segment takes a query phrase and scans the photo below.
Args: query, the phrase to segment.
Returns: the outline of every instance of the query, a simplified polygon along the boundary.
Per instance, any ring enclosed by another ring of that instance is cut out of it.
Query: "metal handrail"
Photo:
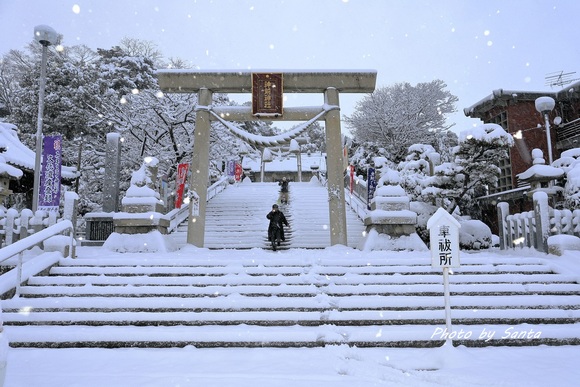
[[[63,220],[47,228],[37,232],[27,237],[0,249],[0,263],[1,263],[18,254],[17,273],[16,295],[19,295],[20,291],[20,285],[22,281],[22,268],[23,252],[54,236],[61,234],[69,229],[70,238],[68,256],[70,258],[74,257],[73,249],[74,241],[74,228],[72,222],[69,220]]]

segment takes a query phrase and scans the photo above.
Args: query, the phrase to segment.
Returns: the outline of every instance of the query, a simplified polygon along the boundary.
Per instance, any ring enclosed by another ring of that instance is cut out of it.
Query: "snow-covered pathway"
[[[279,203],[279,188],[278,183],[242,183],[229,186],[209,202],[206,211],[206,230],[204,247],[212,248],[242,249],[267,247],[267,235],[268,221],[265,216],[271,209],[272,204],[278,203],[288,219],[290,225],[287,229],[287,240],[281,248],[324,248],[330,246],[328,192],[327,188],[312,182],[302,183],[290,182],[289,204]],[[346,211],[348,247],[356,247],[365,228],[361,219],[347,206]],[[172,236],[178,246],[185,246],[187,233],[187,223],[183,223]]]

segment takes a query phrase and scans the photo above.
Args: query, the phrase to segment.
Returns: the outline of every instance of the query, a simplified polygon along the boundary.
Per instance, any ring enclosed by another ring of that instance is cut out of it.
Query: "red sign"
[[[354,165],[350,165],[350,191],[351,195],[353,193],[354,183],[354,172],[355,168]]]
[[[189,164],[183,163],[178,165],[176,185],[176,197],[175,208],[180,208],[183,201],[183,195],[188,168]]]
[[[243,171],[241,164],[237,163],[235,165],[235,181],[240,181]]]
[[[283,73],[252,73],[252,114],[258,116],[282,116],[283,112]]]

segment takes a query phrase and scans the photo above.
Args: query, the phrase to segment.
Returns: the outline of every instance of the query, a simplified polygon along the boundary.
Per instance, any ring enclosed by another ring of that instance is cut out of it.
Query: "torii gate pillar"
[[[209,155],[210,133],[211,124],[210,119],[210,114],[208,110],[199,109],[196,113],[196,120],[194,138],[194,149],[191,166],[191,175],[189,184],[190,190],[194,191],[199,197],[199,202],[196,207],[190,201],[189,210],[189,221],[187,235],[187,243],[199,247],[203,247],[204,243],[205,229],[205,222],[207,199],[207,190],[209,179]],[[198,92],[198,106],[202,106],[209,107],[212,102],[212,92],[206,88],[201,88]]]
[[[329,209],[330,231],[331,245],[342,244],[347,245],[346,215],[345,204],[344,181],[342,139],[341,135],[340,114],[340,110],[334,110],[327,113],[325,121],[326,133],[327,161],[327,180],[329,196]],[[337,89],[333,88],[327,88],[324,94],[325,104],[332,106],[339,106],[339,94]]]

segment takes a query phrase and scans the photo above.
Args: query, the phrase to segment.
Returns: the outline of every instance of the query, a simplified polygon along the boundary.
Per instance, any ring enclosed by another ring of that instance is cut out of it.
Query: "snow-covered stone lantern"
[[[116,213],[113,216],[115,232],[122,234],[135,234],[146,233],[155,230],[167,235],[167,230],[169,226],[169,220],[162,214],[165,207],[156,188],[158,159],[151,157],[146,157],[140,169],[132,173],[131,185],[127,191],[125,196],[122,200],[122,212]]]
[[[367,231],[357,247],[361,250],[428,250],[416,232],[417,214],[410,210],[410,201],[405,191],[399,184],[399,176],[398,172],[389,168],[380,160],[375,160],[375,166],[382,167],[380,172],[381,176],[372,200],[370,210],[364,220]]]
[[[320,168],[319,164],[315,162],[310,165],[310,169],[312,173],[312,179],[316,178],[319,182],[320,179],[319,174]]]
[[[564,170],[550,165],[546,165],[542,150],[536,148],[532,150],[533,165],[527,170],[517,175],[518,178],[522,183],[530,185],[530,189],[527,193],[528,197],[532,198],[535,192],[545,192],[549,197],[553,197],[563,188],[552,185],[553,181],[561,177],[565,174]]]
[[[158,159],[154,157],[146,157],[140,169],[132,173],[131,184],[125,196],[122,200],[122,205],[123,211],[132,213],[155,212],[164,212],[164,204],[160,199],[159,193],[156,189],[158,163]]]
[[[296,155],[297,165],[297,174],[298,182],[302,182],[302,166],[301,157],[300,146],[297,140],[295,139],[290,140],[289,152]]]
[[[268,148],[264,148],[262,152],[261,163],[261,177],[260,181],[264,183],[265,165],[267,162],[271,162],[273,160],[273,156],[271,150]]]

